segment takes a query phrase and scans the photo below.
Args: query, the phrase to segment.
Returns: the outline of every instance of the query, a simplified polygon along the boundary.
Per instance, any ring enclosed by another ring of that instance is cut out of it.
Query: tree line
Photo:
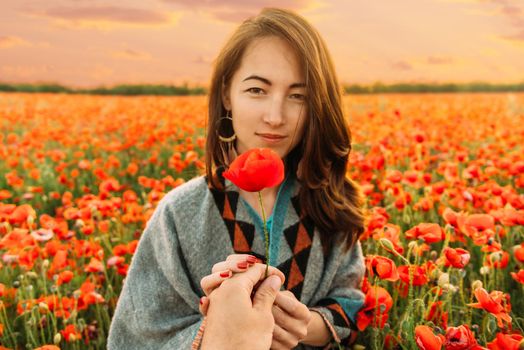
[[[109,87],[83,88],[76,89],[58,84],[49,83],[41,84],[22,84],[0,83],[0,92],[50,93],[83,94],[110,95],[176,95],[180,96],[199,95],[203,95],[207,94],[207,88],[199,86],[193,87],[186,85],[177,86],[173,85],[146,85],[148,84],[136,85],[128,84]],[[473,83],[445,83],[441,84],[419,83],[403,83],[391,84],[377,83],[370,85],[363,85],[357,84],[343,86],[344,93],[351,94],[401,93],[451,93],[474,92],[524,92],[524,82],[512,84],[495,84],[480,82]]]

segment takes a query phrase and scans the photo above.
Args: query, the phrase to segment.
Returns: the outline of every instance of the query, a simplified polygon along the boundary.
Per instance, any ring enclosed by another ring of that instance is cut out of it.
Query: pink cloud
[[[427,62],[428,64],[439,65],[453,64],[453,60],[451,57],[435,56],[431,56],[427,58]]]
[[[391,64],[391,65],[394,69],[399,70],[405,71],[412,70],[413,68],[413,67],[409,62],[405,61],[398,61]]]
[[[524,43],[524,29],[521,31],[511,35],[503,36],[501,37],[504,39],[521,42]]]
[[[284,8],[292,10],[299,10],[307,8],[317,2],[313,0],[220,0],[216,1],[204,0],[163,0],[163,2],[181,5],[190,9],[203,11],[209,14],[213,17],[220,20],[228,22],[239,22],[259,13],[262,8],[267,7],[275,7]]]
[[[16,46],[29,46],[30,44],[29,42],[19,37],[15,36],[0,36],[0,49],[7,48],[15,47]]]
[[[151,59],[151,55],[148,53],[130,49],[124,49],[122,50],[113,51],[111,55],[111,56],[115,58],[131,60],[147,60]]]
[[[39,10],[32,9],[22,12],[26,14],[72,23],[86,22],[104,22],[126,24],[155,25],[162,24],[169,24],[172,20],[172,16],[168,13],[160,11],[127,7],[109,6],[62,6]]]

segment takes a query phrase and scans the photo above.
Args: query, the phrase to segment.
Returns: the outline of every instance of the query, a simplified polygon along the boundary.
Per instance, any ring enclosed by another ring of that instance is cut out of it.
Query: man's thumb
[[[270,310],[275,300],[277,294],[280,289],[282,282],[280,278],[276,275],[272,275],[267,277],[258,288],[253,299],[253,307],[257,309],[261,309]]]

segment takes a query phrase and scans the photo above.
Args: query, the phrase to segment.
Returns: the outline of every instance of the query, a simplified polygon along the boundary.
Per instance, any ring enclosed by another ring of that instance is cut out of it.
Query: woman
[[[265,261],[265,245],[260,208],[255,194],[242,191],[221,175],[236,156],[252,148],[265,147],[275,150],[285,161],[286,177],[282,185],[262,190],[264,210],[270,217],[270,264],[285,275],[284,291],[278,295],[273,310],[275,324],[271,349],[287,348],[308,349],[334,342],[346,344],[354,337],[353,324],[364,297],[359,288],[364,272],[363,258],[358,238],[364,229],[360,200],[355,186],[345,175],[351,145],[350,134],[343,115],[340,89],[329,53],[317,31],[301,17],[289,11],[277,9],[264,9],[259,15],[244,22],[233,34],[217,58],[211,84],[206,155],[207,176],[195,179],[173,190],[162,199],[142,236],[120,296],[109,334],[109,349],[131,349],[135,348],[176,349],[198,348],[205,325],[199,312],[198,299],[218,288],[223,281],[255,264]]]

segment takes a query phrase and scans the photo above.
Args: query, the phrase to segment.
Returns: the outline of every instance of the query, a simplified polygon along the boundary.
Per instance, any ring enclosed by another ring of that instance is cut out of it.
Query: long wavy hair
[[[328,251],[335,241],[340,239],[345,242],[345,248],[350,249],[364,231],[364,218],[362,210],[362,200],[359,189],[346,175],[348,160],[351,149],[351,136],[342,108],[342,95],[331,57],[323,40],[319,34],[304,18],[289,10],[266,8],[260,14],[245,21],[238,27],[223,47],[214,63],[214,70],[211,81],[209,99],[209,113],[206,152],[206,172],[212,186],[217,187],[213,175],[215,167],[229,166],[229,159],[217,134],[219,120],[227,113],[222,101],[222,95],[240,66],[243,55],[248,45],[257,39],[270,36],[276,36],[287,41],[295,51],[304,72],[308,111],[304,125],[302,139],[286,158],[286,170],[299,174],[300,188],[299,197],[303,213],[312,219],[319,231],[324,251]],[[232,123],[227,123],[231,125],[220,126],[221,135],[233,135]]]

